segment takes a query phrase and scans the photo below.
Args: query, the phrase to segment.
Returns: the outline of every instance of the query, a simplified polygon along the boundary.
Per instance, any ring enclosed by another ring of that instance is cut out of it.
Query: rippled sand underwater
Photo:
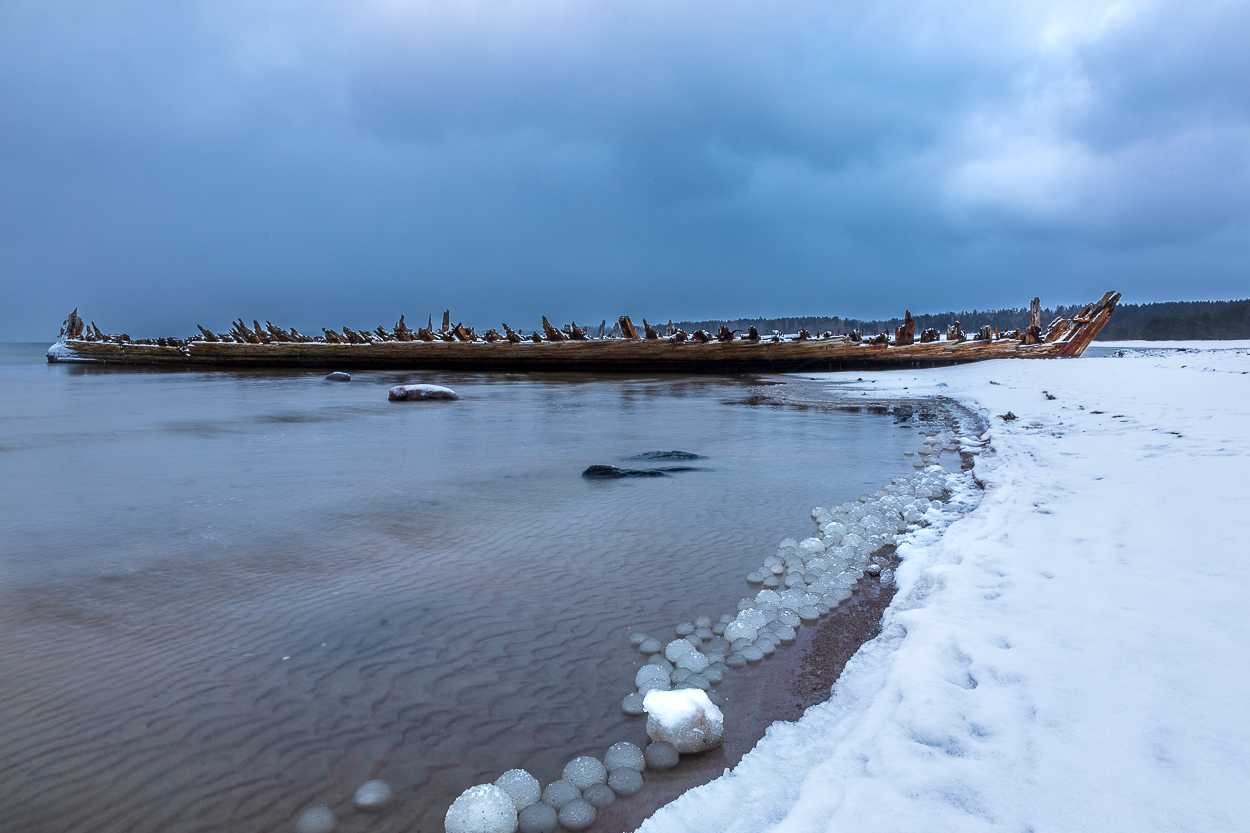
[[[620,713],[639,661],[626,636],[637,627],[663,633],[680,620],[731,610],[745,590],[742,578],[782,538],[808,531],[810,508],[853,498],[910,469],[913,433],[878,415],[746,405],[773,390],[749,380],[358,373],[350,384],[323,384],[319,374],[225,374],[116,372],[32,363],[10,350],[0,358],[0,384],[20,394],[0,409],[4,432],[0,562],[0,800],[14,829],[26,831],[289,831],[300,808],[323,800],[339,811],[339,831],[441,830],[443,811],[462,788],[523,766],[546,782],[576,753],[600,754],[614,740],[643,740],[643,722]],[[589,464],[644,466],[626,458],[665,448],[697,452],[696,470],[659,478],[597,481],[580,477]],[[450,384],[463,398],[455,403],[387,403],[386,387],[407,380]],[[350,794],[369,778],[383,778],[396,789],[394,805],[377,817],[350,813]]]

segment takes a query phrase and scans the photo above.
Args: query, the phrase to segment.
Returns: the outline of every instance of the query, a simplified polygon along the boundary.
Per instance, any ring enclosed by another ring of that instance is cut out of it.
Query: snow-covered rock
[[[391,387],[388,392],[388,400],[394,401],[455,400],[459,398],[458,394],[450,388],[444,386],[428,384],[410,384]]]
[[[702,752],[721,745],[724,735],[723,714],[703,690],[695,688],[672,691],[652,691],[644,699],[644,708],[647,714],[647,735],[653,741],[670,743],[679,753],[685,754]]]
[[[368,811],[380,810],[389,803],[393,795],[392,789],[387,782],[380,780],[370,780],[361,785],[353,795],[353,805],[358,809]]]

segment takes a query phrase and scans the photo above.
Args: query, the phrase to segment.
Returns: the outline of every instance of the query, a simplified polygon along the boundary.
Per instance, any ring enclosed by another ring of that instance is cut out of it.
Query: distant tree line
[[[1250,299],[1226,301],[1188,301],[1135,304],[1120,304],[1108,325],[1099,336],[1099,340],[1182,340],[1205,339],[1250,339]],[[867,334],[882,332],[892,333],[902,322],[901,318],[870,320],[832,316],[796,316],[775,318],[748,318],[674,322],[689,333],[701,328],[713,333],[723,324],[734,330],[744,331],[752,324],[763,333],[773,332],[794,333],[803,327],[813,333],[832,332],[839,335],[855,329]],[[984,324],[996,325],[1000,330],[1021,329],[1028,325],[1028,309],[1022,308],[967,310],[934,314],[913,314],[918,332],[931,326],[942,331],[955,320],[960,320],[965,332],[972,332]],[[1071,317],[1080,311],[1084,305],[1043,308],[1042,321],[1044,327],[1057,316]]]

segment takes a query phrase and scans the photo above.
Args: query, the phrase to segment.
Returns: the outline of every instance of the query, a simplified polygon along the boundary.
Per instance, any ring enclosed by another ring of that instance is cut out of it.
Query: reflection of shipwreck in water
[[[988,324],[968,334],[957,320],[943,334],[932,328],[917,334],[909,311],[895,333],[866,336],[858,332],[761,336],[753,326],[743,335],[723,326],[716,335],[700,330],[690,334],[669,325],[662,332],[644,319],[642,335],[628,316],[622,316],[609,336],[602,322],[595,337],[574,323],[560,329],[543,316],[542,329],[524,337],[504,323],[502,333],[492,328],[482,335],[462,324],[452,326],[447,312],[437,330],[431,322],[413,331],[401,316],[394,328],[325,330],[316,338],[274,325],[236,321],[228,332],[217,333],[200,325],[200,333],[190,338],[132,339],[124,334],[110,336],[72,312],[64,323],[59,339],[48,351],[48,362],[77,361],[173,367],[365,367],[407,369],[629,371],[725,372],[747,370],[814,370],[848,368],[890,368],[954,364],[995,358],[1054,358],[1079,356],[1108,322],[1121,295],[1111,291],[1070,319],[1058,318],[1043,330],[1038,298],[1030,306],[1030,324],[1024,330],[1000,332]]]

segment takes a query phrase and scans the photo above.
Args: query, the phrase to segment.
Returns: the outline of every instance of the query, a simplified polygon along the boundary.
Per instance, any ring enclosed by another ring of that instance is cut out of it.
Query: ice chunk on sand
[[[540,800],[541,794],[541,786],[537,779],[524,769],[512,769],[502,774],[494,783],[508,794],[512,799],[518,811]]]
[[[455,400],[459,398],[457,393],[450,388],[444,386],[428,384],[397,385],[389,389],[388,400],[393,401]]]
[[[597,809],[601,809],[613,803],[616,798],[615,792],[606,784],[595,784],[585,790],[582,797],[590,804]]]
[[[542,801],[558,810],[571,801],[580,798],[580,790],[567,780],[557,780],[547,785],[542,794]]]
[[[568,830],[579,831],[589,828],[593,823],[596,816],[596,810],[588,801],[579,798],[566,804],[558,813],[559,824]]]
[[[662,646],[658,639],[648,637],[637,646],[639,651],[644,654],[655,654],[661,652]]]
[[[607,782],[607,771],[603,763],[593,756],[583,755],[570,760],[565,766],[562,772],[563,780],[567,781],[580,790],[584,790],[595,784],[602,784]]]
[[[683,639],[675,639],[668,643],[664,650],[665,657],[669,660],[676,664],[681,657],[697,650],[693,644],[687,640]]]
[[[639,668],[634,679],[636,688],[641,692],[657,689],[666,690],[670,687],[670,680],[669,671],[661,666],[648,663]]]
[[[675,767],[679,761],[679,754],[677,750],[672,744],[665,742],[653,742],[648,745],[645,751],[646,763],[649,769],[658,770],[666,770]]]
[[[558,823],[557,810],[544,803],[539,802],[528,806],[519,813],[519,827],[520,833],[555,833]]]
[[[625,695],[621,704],[623,713],[631,715],[639,715],[644,712],[643,705],[643,695],[635,692]]]
[[[723,714],[701,689],[683,689],[676,691],[653,691],[644,698],[644,708],[647,713],[647,734],[652,740],[670,743],[680,753],[697,753],[719,746],[723,740]]]
[[[484,784],[471,787],[463,792],[451,805],[445,817],[445,833],[514,833],[518,824],[518,816],[514,802],[507,792],[493,784]]]
[[[361,785],[353,796],[353,805],[358,809],[368,811],[378,810],[384,807],[390,800],[392,796],[392,788],[383,780],[370,780]]]
[[[295,827],[296,833],[331,833],[335,826],[335,818],[331,810],[325,804],[319,804],[305,809],[298,818]]]
[[[608,785],[619,796],[631,796],[640,791],[643,785],[643,776],[637,768],[622,767],[609,770]]]
[[[633,769],[641,772],[645,767],[645,758],[642,749],[629,741],[620,741],[609,747],[602,761],[609,771],[621,768]]]

